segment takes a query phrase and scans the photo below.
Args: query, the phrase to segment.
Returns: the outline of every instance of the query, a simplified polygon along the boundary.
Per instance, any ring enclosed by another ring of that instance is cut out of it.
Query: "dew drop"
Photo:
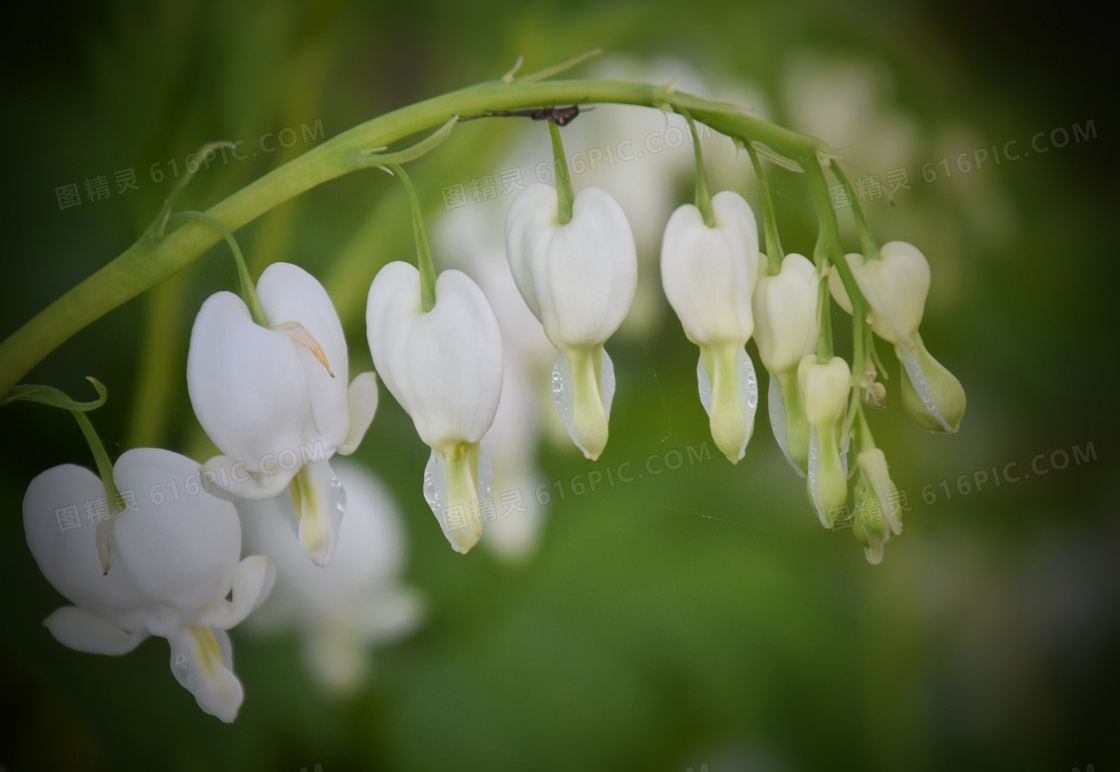
[[[712,389],[709,377],[703,361],[703,356],[701,355],[698,362],[697,371],[697,375],[699,395],[701,402],[706,412],[710,415],[711,411],[712,393]]]

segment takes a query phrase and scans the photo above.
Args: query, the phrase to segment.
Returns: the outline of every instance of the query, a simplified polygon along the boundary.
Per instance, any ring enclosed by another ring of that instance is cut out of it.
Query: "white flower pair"
[[[24,528],[28,544],[45,578],[74,605],[58,608],[44,623],[58,641],[78,651],[115,655],[128,653],[150,634],[169,639],[172,669],[178,681],[194,695],[202,709],[228,723],[234,720],[243,699],[242,686],[233,673],[228,630],[249,615],[268,595],[276,574],[267,556],[240,558],[241,532],[235,507],[197,487],[199,466],[189,458],[162,449],[140,448],[124,452],[113,467],[113,481],[123,496],[129,492],[128,504],[115,520],[112,535],[113,563],[104,573],[96,544],[95,515],[89,514],[89,525],[61,516],[69,511],[79,519],[83,513],[98,512],[97,502],[105,502],[106,486],[92,471],[75,465],[56,466],[33,478],[23,501]]]

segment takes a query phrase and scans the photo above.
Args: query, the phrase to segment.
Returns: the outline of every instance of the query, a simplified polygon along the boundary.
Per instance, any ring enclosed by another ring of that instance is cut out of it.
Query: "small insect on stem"
[[[561,127],[565,126],[575,119],[580,113],[581,109],[578,103],[566,106],[556,106],[508,111],[490,111],[483,115],[461,116],[459,120],[466,120],[490,117],[528,117],[535,121],[547,120]],[[584,108],[585,112],[594,108]]]

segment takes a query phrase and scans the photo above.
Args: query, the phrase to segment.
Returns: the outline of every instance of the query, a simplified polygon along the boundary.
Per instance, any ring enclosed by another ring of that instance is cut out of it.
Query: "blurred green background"
[[[0,472],[0,769],[337,770],[593,770],[1030,769],[1120,769],[1120,512],[1109,491],[1116,474],[1114,105],[1111,24],[1015,5],[783,2],[439,3],[107,2],[14,9],[3,34],[3,272],[0,335],[7,335],[51,300],[127,248],[171,189],[170,164],[211,139],[246,139],[321,122],[326,138],[398,106],[503,74],[521,53],[532,71],[597,46],[640,67],[668,61],[690,69],[718,97],[751,92],[766,116],[844,146],[853,178],[905,167],[911,188],[866,204],[879,240],[906,239],[925,251],[934,272],[922,337],[967,388],[970,407],[958,436],[933,436],[915,426],[897,403],[897,365],[884,346],[890,407],[870,420],[913,510],[879,567],[869,566],[849,533],[825,533],[771,436],[763,405],[746,458],[733,468],[722,457],[552,503],[538,555],[525,566],[506,566],[484,550],[454,555],[418,493],[426,450],[388,393],[358,456],[392,488],[406,516],[410,550],[406,579],[427,598],[426,624],[409,639],[376,650],[374,678],[358,696],[339,700],[318,689],[304,671],[294,636],[268,641],[236,628],[231,635],[246,700],[232,727],[203,714],[168,672],[166,643],[153,639],[121,659],[80,654],[57,644],[40,622],[63,601],[40,575],[22,537],[21,498],[29,480],[52,464],[90,462],[70,416],[23,403],[0,409],[4,462]],[[142,444],[195,452],[200,446],[182,375],[191,320],[207,294],[235,286],[227,251],[218,246],[172,280],[104,317],[54,353],[27,378],[89,399],[86,374],[107,383],[111,401],[92,417],[113,455]],[[364,334],[364,294],[381,263],[413,256],[402,191],[380,172],[361,172],[330,183],[278,208],[237,233],[255,272],[276,259],[299,263],[324,280],[350,334],[352,373],[371,366]],[[711,442],[695,389],[695,352],[662,302],[645,327],[610,344],[619,377],[609,447],[597,463],[543,438],[538,457],[544,480],[569,489],[573,476]],[[511,141],[543,128],[523,122],[469,124],[412,169],[434,225],[445,211],[441,188],[498,171]],[[202,172],[181,204],[203,209],[318,141],[297,144]],[[786,248],[809,252],[816,229],[800,177],[776,170],[771,178]],[[61,210],[55,188],[106,174],[111,195]],[[1011,142],[1021,156],[962,172],[957,157]],[[717,173],[751,191],[746,157]],[[138,188],[118,194],[113,172],[135,168]],[[673,191],[675,204],[689,200],[687,183]]]

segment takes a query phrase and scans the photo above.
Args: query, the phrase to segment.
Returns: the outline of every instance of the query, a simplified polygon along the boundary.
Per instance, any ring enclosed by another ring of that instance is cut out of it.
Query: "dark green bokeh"
[[[762,410],[746,458],[734,469],[721,457],[554,503],[539,557],[525,568],[507,568],[480,549],[464,559],[449,550],[417,490],[426,450],[389,396],[359,454],[392,488],[406,513],[411,549],[407,579],[428,597],[428,623],[407,641],[377,650],[374,681],[358,699],[337,702],[317,690],[302,668],[293,637],[270,643],[234,630],[235,664],[247,697],[234,726],[204,715],[168,672],[166,643],[153,639],[122,659],[79,654],[59,646],[40,623],[62,601],[37,571],[23,537],[19,503],[30,479],[54,463],[90,463],[76,426],[65,413],[23,403],[0,409],[5,464],[0,472],[0,713],[0,769],[380,769],[740,770],[861,769],[1113,769],[1120,763],[1120,676],[1114,655],[1120,640],[1120,524],[1106,484],[1115,470],[1115,173],[1107,22],[1055,17],[1024,7],[862,2],[841,7],[799,0],[778,5],[701,3],[536,4],[126,3],[21,10],[4,51],[4,254],[0,336],[123,250],[158,209],[171,184],[150,179],[208,139],[248,138],[321,120],[327,136],[419,99],[502,74],[520,53],[533,70],[596,47],[641,58],[675,56],[712,81],[753,81],[783,115],[782,76],[798,55],[860,60],[888,75],[887,107],[903,110],[920,125],[910,192],[868,206],[877,233],[924,247],[935,277],[922,334],[931,349],[964,383],[970,403],[960,435],[931,436],[906,419],[891,380],[891,409],[870,418],[913,511],[880,567],[868,567],[850,533],[826,534],[773,441]],[[204,296],[236,285],[227,252],[218,246],[180,276],[101,319],[50,356],[27,379],[92,399],[84,375],[106,382],[111,398],[93,417],[113,456],[139,443],[194,452],[198,435],[181,376],[190,322]],[[364,172],[325,185],[263,217],[237,234],[251,262],[294,261],[322,277],[345,315],[354,365],[369,365],[362,322],[365,290],[381,262],[413,256],[402,191],[380,173]],[[544,477],[569,489],[572,476],[712,443],[695,391],[695,351],[668,314],[651,337],[611,345],[619,376],[609,448],[594,465],[568,447],[541,446]],[[531,127],[473,125],[414,166],[413,177],[435,216],[442,186],[494,169],[512,136]],[[947,178],[938,160],[968,151],[1092,121],[1093,138]],[[202,209],[302,150],[299,145],[204,172],[187,192],[183,205]],[[786,249],[810,250],[815,228],[799,176],[773,175]],[[134,166],[140,190],[59,212],[54,187]],[[1023,479],[976,488],[977,473],[1012,463]],[[933,162],[934,184],[921,181],[922,161]],[[1039,453],[1048,474],[1025,476]]]

